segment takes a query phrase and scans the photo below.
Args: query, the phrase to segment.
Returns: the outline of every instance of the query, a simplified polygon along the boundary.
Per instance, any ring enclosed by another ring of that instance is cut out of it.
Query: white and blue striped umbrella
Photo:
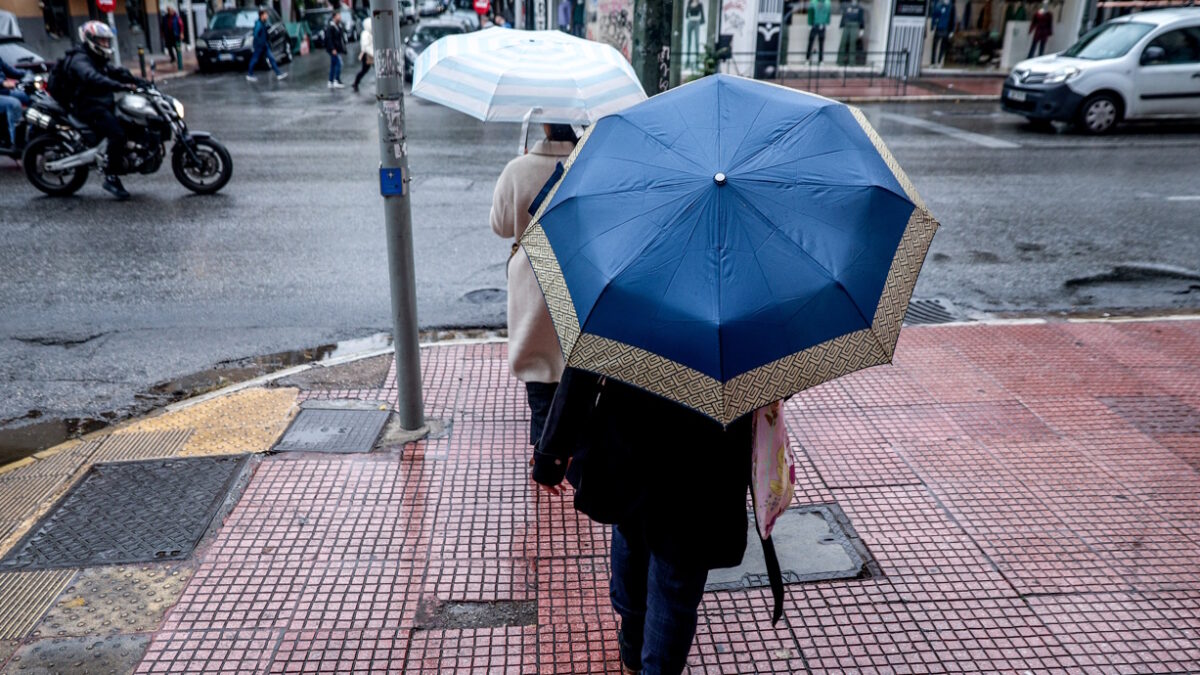
[[[590,124],[606,114],[618,112],[647,98],[631,66],[620,53],[608,45],[578,38],[559,31],[529,31],[499,28],[492,28],[478,32],[444,36],[428,47],[415,61],[412,94],[455,109],[485,121]]]

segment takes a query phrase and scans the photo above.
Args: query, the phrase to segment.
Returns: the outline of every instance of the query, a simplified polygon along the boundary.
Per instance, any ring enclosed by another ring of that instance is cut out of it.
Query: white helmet
[[[100,21],[92,20],[83,24],[79,29],[79,39],[87,50],[96,55],[107,59],[112,57],[113,53],[112,44],[115,38],[115,31],[107,24]]]

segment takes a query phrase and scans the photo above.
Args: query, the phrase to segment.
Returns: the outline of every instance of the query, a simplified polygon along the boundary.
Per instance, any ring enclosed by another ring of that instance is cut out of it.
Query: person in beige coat
[[[525,252],[515,246],[508,263],[507,323],[509,340],[509,363],[512,374],[526,385],[527,399],[531,411],[530,444],[536,446],[541,435],[552,398],[564,368],[562,352],[542,293]],[[491,227],[498,236],[518,241],[531,221],[530,206],[554,171],[557,164],[566,160],[573,150],[577,139],[571,125],[545,124],[546,139],[536,143],[528,153],[509,162],[501,174],[495,188],[490,217]]]

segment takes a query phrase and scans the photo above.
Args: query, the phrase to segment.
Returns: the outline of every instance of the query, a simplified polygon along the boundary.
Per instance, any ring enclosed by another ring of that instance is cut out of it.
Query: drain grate
[[[184,559],[189,555],[205,532],[245,462],[245,457],[224,456],[114,463],[93,465],[81,480],[0,562],[0,569],[43,569]]]
[[[940,324],[960,321],[965,318],[947,301],[940,299],[912,299],[909,304],[904,320],[904,325]]]
[[[841,509],[835,504],[820,504],[787,509],[777,520],[772,536],[785,584],[791,584],[833,579],[856,578],[864,575],[870,564],[869,553],[853,531]],[[749,519],[748,545],[742,564],[735,568],[711,570],[708,577],[707,591],[742,589],[768,586],[769,582],[762,550],[752,514]]]
[[[388,410],[318,409],[302,409],[273,450],[280,452],[365,453],[372,449],[390,415]]]

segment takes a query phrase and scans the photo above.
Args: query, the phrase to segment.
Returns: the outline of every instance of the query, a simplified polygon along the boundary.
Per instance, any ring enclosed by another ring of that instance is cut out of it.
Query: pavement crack
[[[13,339],[26,344],[37,346],[53,346],[67,348],[71,348],[89,343],[109,334],[109,331],[82,336],[59,335],[37,336],[30,337],[14,336]]]

